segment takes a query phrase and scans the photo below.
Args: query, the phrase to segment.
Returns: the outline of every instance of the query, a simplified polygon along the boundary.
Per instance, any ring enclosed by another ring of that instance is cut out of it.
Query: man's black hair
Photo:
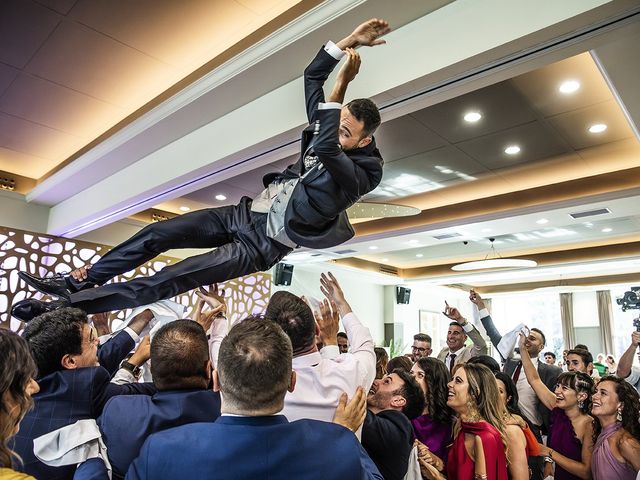
[[[209,350],[206,335],[201,325],[192,320],[178,320],[162,326],[154,336],[151,345],[151,369],[154,383],[159,390],[174,390],[206,387],[208,380],[207,363],[209,359]]]
[[[567,354],[568,355],[574,354],[580,356],[583,362],[586,367],[591,363],[593,363],[593,358],[592,354],[588,350],[580,348],[575,348],[568,351]]]
[[[490,369],[494,375],[501,370],[500,366],[496,360],[492,357],[488,355],[478,355],[469,359],[466,363],[474,363],[483,365]]]
[[[578,344],[576,345],[575,345],[574,349],[580,349],[584,350],[589,351],[588,347],[586,345],[582,344]]]
[[[424,392],[411,373],[403,369],[396,369],[390,372],[396,374],[403,380],[404,385],[393,393],[402,396],[406,401],[405,405],[401,411],[411,420],[421,415],[424,409],[425,399]]]
[[[554,352],[548,351],[546,352],[544,352],[543,356],[547,356],[548,355],[552,356],[555,361],[556,357],[556,356]]]
[[[316,323],[312,312],[308,305],[300,298],[286,291],[278,291],[273,294],[268,304],[265,314],[266,318],[278,324],[290,338],[294,354],[305,350],[315,343]]]
[[[338,332],[337,335],[337,337],[340,337],[348,340],[348,337],[346,333],[344,332]]]
[[[65,355],[80,355],[82,351],[82,333],[83,325],[88,323],[87,313],[76,308],[61,308],[41,315],[31,320],[27,325],[22,335],[28,343],[33,357],[36,363],[38,371],[38,379],[57,371],[63,370],[62,360]]]
[[[372,135],[381,123],[381,119],[379,111],[374,102],[366,98],[361,98],[359,99],[355,99],[351,101],[346,105],[352,115],[359,121],[363,122],[363,127],[362,138],[367,137]]]

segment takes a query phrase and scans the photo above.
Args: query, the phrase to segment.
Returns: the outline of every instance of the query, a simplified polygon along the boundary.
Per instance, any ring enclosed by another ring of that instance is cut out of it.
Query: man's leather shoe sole
[[[22,300],[14,304],[11,309],[11,315],[16,318],[22,321],[27,322],[40,315],[52,311],[69,306],[68,302],[64,300],[53,301],[49,302],[44,302],[31,298]]]

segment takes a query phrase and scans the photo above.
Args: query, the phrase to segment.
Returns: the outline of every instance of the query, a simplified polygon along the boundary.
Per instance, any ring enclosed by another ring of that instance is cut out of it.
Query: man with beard
[[[367,398],[367,404],[368,408],[362,432],[362,445],[376,465],[386,480],[402,480],[407,472],[410,454],[413,447],[413,431],[411,420],[422,413],[424,406],[424,395],[419,385],[409,372],[396,368],[392,373],[374,381]]]

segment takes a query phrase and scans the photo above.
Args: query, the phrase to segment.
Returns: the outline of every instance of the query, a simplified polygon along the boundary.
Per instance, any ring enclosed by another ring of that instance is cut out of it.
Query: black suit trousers
[[[244,196],[238,205],[194,211],[171,219],[149,225],[128,240],[110,250],[89,270],[87,281],[80,283],[70,280],[72,286],[80,290],[70,295],[71,305],[92,313],[135,307],[175,296],[203,285],[221,282],[268,269],[276,263],[292,249],[266,236],[266,214],[251,212],[251,199]],[[166,267],[154,275],[135,278],[129,281],[102,285],[116,276],[132,270],[168,250],[177,248],[216,248],[211,252],[191,257]]]

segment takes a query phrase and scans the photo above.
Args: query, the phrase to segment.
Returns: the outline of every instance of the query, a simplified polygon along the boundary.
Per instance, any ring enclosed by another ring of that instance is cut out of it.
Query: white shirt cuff
[[[318,110],[333,109],[340,109],[342,108],[342,104],[338,102],[319,102],[318,105]]]
[[[134,342],[136,343],[140,340],[140,336],[134,331],[129,327],[125,327],[124,330],[126,332],[130,335]]]
[[[484,308],[480,310],[479,311],[479,317],[482,318],[488,317],[490,315],[488,309]]]
[[[463,330],[468,333],[472,331],[473,331],[474,328],[472,323],[467,321],[468,322],[464,325],[462,325]]]
[[[345,55],[345,52],[338,47],[332,41],[328,41],[324,46],[324,50],[334,58],[334,59],[339,60]]]

